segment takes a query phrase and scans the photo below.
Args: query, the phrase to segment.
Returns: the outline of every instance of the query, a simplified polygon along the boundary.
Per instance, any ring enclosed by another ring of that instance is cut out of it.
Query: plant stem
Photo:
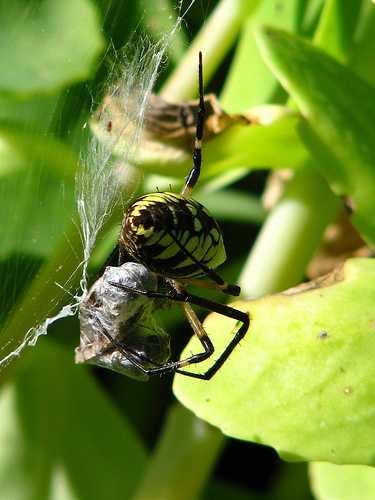
[[[202,487],[210,473],[224,442],[222,435],[218,430],[196,417],[182,406],[176,403],[172,407],[170,411],[156,449],[151,458],[148,471],[139,487],[133,500],[184,500],[194,499],[198,498]]]
[[[298,170],[287,186],[282,198],[269,215],[262,228],[241,274],[240,283],[244,297],[255,298],[266,294],[280,291],[296,284],[302,280],[307,265],[318,245],[326,226],[332,221],[339,208],[339,200],[333,195],[325,181],[314,170],[306,168]]]
[[[233,44],[245,18],[255,9],[258,4],[259,0],[221,0],[210,16],[208,20],[186,52],[179,65],[164,85],[160,93],[161,96],[173,102],[186,99],[190,99],[197,94],[197,76],[198,54],[199,50],[203,52],[204,76],[206,82],[210,79],[221,62]]]

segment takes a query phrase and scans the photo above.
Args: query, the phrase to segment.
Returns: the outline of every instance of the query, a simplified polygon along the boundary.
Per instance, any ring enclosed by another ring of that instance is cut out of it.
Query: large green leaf
[[[9,99],[9,96],[0,95],[0,121],[7,124],[11,123],[20,126],[34,134],[37,132],[46,134],[50,131],[56,114],[59,110],[58,108],[61,97],[59,93],[34,95],[27,99]]]
[[[247,334],[215,376],[208,382],[177,375],[174,382],[174,391],[179,400],[201,418],[218,427],[227,435],[273,446],[286,460],[328,461],[345,464],[375,464],[374,430],[375,426],[375,320],[373,302],[375,290],[375,262],[369,259],[348,260],[340,274],[335,274],[333,283],[325,281],[319,287],[292,294],[271,295],[255,301],[241,302],[235,306],[250,312],[251,325]],[[219,315],[210,315],[204,324],[215,345],[217,356],[224,348],[233,334],[234,322]],[[194,338],[188,345],[183,356],[199,350],[198,342]],[[210,360],[191,369],[201,372],[214,361]]]
[[[310,476],[313,492],[317,500],[354,500],[358,499],[365,500],[373,500],[375,496],[375,470],[373,467],[354,465],[340,465],[318,462],[310,465]]]
[[[3,217],[2,228],[2,238],[0,244],[0,260],[4,259],[13,254],[43,257],[50,254],[56,243],[61,237],[62,232],[70,219],[74,205],[74,176],[78,162],[78,158],[69,147],[54,138],[25,132],[10,127],[0,126],[0,211]]]
[[[67,84],[85,79],[89,76],[96,58],[103,47],[103,41],[100,29],[98,16],[93,3],[88,0],[34,0],[26,2],[19,0],[0,0],[0,7],[0,93],[6,94],[21,95],[33,93],[50,92]]]
[[[375,196],[375,129],[373,125],[373,117],[375,113],[375,90],[348,69],[307,42],[287,33],[269,28],[265,28],[258,33],[258,40],[265,59],[282,84],[295,100],[306,119],[301,126],[302,135],[311,151],[318,158],[317,166],[333,188],[337,194],[351,196],[355,210],[353,221],[366,239],[375,245],[375,225],[373,203]]]
[[[73,366],[73,352],[69,352],[45,338],[34,351],[29,352],[28,361],[10,384],[3,388],[0,398],[0,416],[2,424],[0,428],[0,498],[16,500],[43,499],[60,500],[64,498],[84,500],[129,498],[141,476],[146,464],[145,452],[134,431],[115,409],[85,368]]]

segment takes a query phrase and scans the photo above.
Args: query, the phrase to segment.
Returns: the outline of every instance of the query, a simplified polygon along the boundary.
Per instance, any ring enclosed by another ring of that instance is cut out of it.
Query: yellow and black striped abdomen
[[[204,272],[197,263],[202,264],[210,269],[214,269],[224,262],[226,257],[221,230],[215,220],[202,205],[194,200],[169,192],[147,194],[134,202],[128,209],[124,218],[119,242],[133,258],[155,272],[164,276],[172,278],[187,278],[203,276]]]

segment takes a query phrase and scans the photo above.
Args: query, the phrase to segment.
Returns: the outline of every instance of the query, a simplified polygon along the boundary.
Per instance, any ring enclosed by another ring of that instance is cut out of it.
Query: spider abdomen
[[[128,209],[124,216],[119,243],[133,258],[156,273],[172,278],[185,278],[198,277],[204,275],[199,263],[210,269],[214,269],[224,262],[226,257],[221,230],[216,221],[201,204],[194,200],[169,192],[158,192],[143,196],[135,201]]]

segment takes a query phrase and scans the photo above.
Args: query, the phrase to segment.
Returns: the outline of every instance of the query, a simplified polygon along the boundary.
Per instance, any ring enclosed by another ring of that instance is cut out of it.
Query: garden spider
[[[221,231],[216,221],[201,204],[190,198],[191,193],[199,178],[201,166],[201,147],[203,135],[205,109],[203,94],[202,56],[199,52],[199,103],[193,159],[193,165],[181,193],[158,192],[145,195],[134,201],[124,214],[118,245],[118,272],[114,271],[116,280],[106,277],[106,290],[119,295],[116,307],[120,304],[116,319],[123,314],[123,301],[135,309],[134,315],[127,308],[126,317],[113,336],[110,331],[114,315],[106,313],[95,317],[95,307],[102,307],[103,292],[94,294],[90,292],[85,306],[89,309],[90,318],[94,317],[94,327],[106,340],[107,346],[94,360],[98,364],[141,378],[173,372],[208,381],[220,368],[246,333],[250,322],[248,314],[228,306],[188,293],[185,287],[190,284],[198,286],[214,287],[229,295],[238,296],[240,292],[239,286],[227,284],[214,270],[225,261],[226,257]],[[150,333],[143,320],[165,301],[180,303],[185,315],[204,350],[179,361],[168,361],[169,349],[165,341],[165,332],[161,330]],[[241,324],[232,339],[219,357],[205,373],[198,373],[182,370],[186,366],[204,361],[214,353],[214,346],[191,306],[196,305],[236,320]],[[125,264],[129,257],[138,263],[132,280],[127,279],[129,271]],[[154,281],[153,290],[147,287],[145,280]],[[152,300],[151,309],[147,309],[147,302],[141,299]],[[158,359],[152,358],[152,353],[156,354]],[[201,279],[208,278],[208,282]]]

